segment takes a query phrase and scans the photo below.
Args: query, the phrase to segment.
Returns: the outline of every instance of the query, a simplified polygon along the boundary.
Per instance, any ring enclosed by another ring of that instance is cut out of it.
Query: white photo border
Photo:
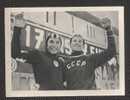
[[[125,65],[124,60],[125,62],[124,49],[125,49],[124,44],[124,7],[122,6],[112,6],[106,7],[108,6],[101,7],[101,6],[99,7],[37,7],[19,8],[5,8],[5,72],[6,70],[5,75],[6,93],[6,97],[36,97],[41,96],[45,97],[56,96],[114,96],[125,95]],[[10,18],[11,12],[26,12],[24,11],[29,12],[33,12],[50,11],[118,11],[119,13],[118,17],[119,27],[119,63],[120,67],[119,74],[119,82],[120,86],[118,90],[68,90],[61,90],[37,91],[32,90],[24,91],[13,91],[11,88],[11,37],[9,34],[11,31],[11,25]]]

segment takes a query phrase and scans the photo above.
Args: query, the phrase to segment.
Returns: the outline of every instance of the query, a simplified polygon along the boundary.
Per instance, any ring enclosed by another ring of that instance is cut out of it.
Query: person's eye
[[[61,42],[57,41],[56,40],[56,44],[59,44]]]
[[[77,42],[77,40],[73,40],[73,42]]]
[[[50,40],[50,43],[54,43],[54,41],[52,40]]]
[[[79,40],[79,44],[80,43],[83,41]]]

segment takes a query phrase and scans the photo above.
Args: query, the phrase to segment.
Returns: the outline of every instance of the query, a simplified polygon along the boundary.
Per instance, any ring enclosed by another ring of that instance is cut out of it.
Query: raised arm
[[[89,61],[93,66],[94,67],[96,68],[97,67],[104,64],[105,63],[109,60],[115,55],[116,55],[116,51],[115,42],[113,34],[114,33],[110,30],[108,30],[107,33],[108,44],[108,48],[102,52],[100,53],[93,54],[88,57],[89,59]]]
[[[28,63],[35,63],[40,61],[40,57],[41,57],[39,52],[37,50],[33,50],[22,53],[21,53],[20,38],[20,37],[22,33],[21,32],[22,30],[25,26],[25,20],[22,18],[16,18],[15,22],[15,26],[14,27],[12,41],[11,45],[11,49],[12,57],[15,58],[21,58],[25,59]]]
[[[11,53],[13,58],[16,58],[20,56],[20,37],[22,28],[20,27],[14,26],[13,35],[11,43]]]

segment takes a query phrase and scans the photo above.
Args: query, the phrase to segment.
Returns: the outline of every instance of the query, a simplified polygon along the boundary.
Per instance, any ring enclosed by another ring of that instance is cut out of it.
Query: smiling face
[[[58,38],[54,36],[55,37],[50,37],[47,42],[47,49],[49,53],[54,54],[58,54],[56,53],[60,52],[61,45],[61,41],[59,36]]]
[[[82,37],[83,36],[78,35],[74,35],[76,36],[73,36],[70,42],[70,46],[73,52],[74,51],[82,51],[84,46],[84,41]]]

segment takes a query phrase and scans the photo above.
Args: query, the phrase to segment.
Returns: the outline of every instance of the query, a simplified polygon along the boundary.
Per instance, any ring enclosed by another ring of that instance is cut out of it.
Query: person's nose
[[[79,45],[81,43],[78,41],[75,43]]]

